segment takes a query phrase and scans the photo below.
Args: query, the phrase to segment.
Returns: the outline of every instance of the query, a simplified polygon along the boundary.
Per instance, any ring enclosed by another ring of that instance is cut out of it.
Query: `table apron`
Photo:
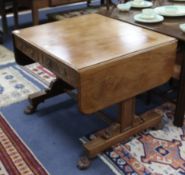
[[[50,55],[28,43],[22,39],[15,36],[14,37],[14,44],[16,48],[17,49],[34,61],[39,63],[51,71],[58,77],[63,80],[70,85],[76,88],[78,88],[79,84],[79,74],[73,69],[67,65]],[[17,57],[16,56],[16,61],[19,62],[21,62],[21,58]]]

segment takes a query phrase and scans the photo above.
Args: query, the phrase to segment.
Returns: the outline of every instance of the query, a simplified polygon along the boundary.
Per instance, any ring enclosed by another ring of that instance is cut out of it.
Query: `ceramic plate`
[[[182,32],[185,32],[185,22],[184,24],[180,24],[179,26]]]
[[[164,20],[164,17],[160,15],[156,15],[156,17],[152,19],[147,19],[142,17],[142,14],[138,14],[134,16],[134,20],[138,22],[147,23],[156,23],[160,22]]]
[[[133,2],[135,1],[130,1],[131,5],[131,7],[138,8],[143,8],[150,7],[154,4],[151,2],[147,1],[143,1],[139,3]]]
[[[185,5],[171,5],[169,6],[163,6],[155,8],[155,12],[159,14],[160,15],[166,16],[169,17],[174,17],[185,16]]]
[[[122,4],[118,4],[117,7],[120,11],[129,11],[131,7],[131,4],[129,3],[126,3]]]

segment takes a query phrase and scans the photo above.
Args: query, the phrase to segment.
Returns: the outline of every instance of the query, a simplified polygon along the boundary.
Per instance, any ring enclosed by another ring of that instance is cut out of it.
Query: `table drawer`
[[[72,68],[65,64],[61,62],[56,58],[46,53],[42,50],[41,50],[21,39],[17,37],[14,37],[14,42],[17,50],[21,51],[23,54],[34,61],[39,63],[52,72],[59,78],[60,78],[67,83],[72,86],[76,88],[79,86],[79,76],[77,72]],[[20,63],[22,58],[16,58],[16,61]]]

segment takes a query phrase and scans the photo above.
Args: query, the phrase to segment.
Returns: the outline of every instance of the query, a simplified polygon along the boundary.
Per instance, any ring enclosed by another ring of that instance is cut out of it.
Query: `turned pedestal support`
[[[135,113],[135,98],[131,98],[122,102],[119,104],[120,112],[118,116],[118,120],[117,121],[112,123],[110,126],[95,133],[93,139],[86,143],[83,144],[87,154],[86,157],[84,156],[79,160],[78,165],[79,168],[82,169],[88,168],[90,164],[90,159],[95,157],[96,156],[100,153],[114,145],[121,142],[138,133],[146,129],[155,127],[159,125],[160,124],[162,115],[154,110],[150,111],[148,111],[140,116],[136,116]]]

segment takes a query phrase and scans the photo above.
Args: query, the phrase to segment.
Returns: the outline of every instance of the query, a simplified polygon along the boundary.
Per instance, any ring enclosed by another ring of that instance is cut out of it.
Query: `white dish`
[[[184,24],[180,24],[179,26],[181,30],[181,31],[185,32],[185,22]]]
[[[118,4],[117,7],[120,11],[129,11],[131,7],[131,4],[129,3],[126,3],[122,4]]]
[[[152,2],[146,1],[137,2],[133,1],[130,1],[131,5],[131,7],[138,8],[143,8],[150,7],[154,4]]]
[[[155,8],[155,12],[159,14],[160,15],[166,16],[169,17],[174,17],[185,16],[185,5],[170,5],[168,6],[163,6]]]
[[[145,15],[142,13],[140,14],[140,18],[148,20],[151,20],[156,18],[156,14],[155,16],[151,16]]]
[[[153,11],[155,10],[150,8],[146,8],[142,10],[141,18],[146,19],[151,19],[156,18],[156,14],[157,15],[155,11]]]
[[[164,19],[164,17],[160,15],[156,15],[156,17],[151,19],[149,19],[143,18],[141,13],[136,15],[135,14],[134,19],[135,21],[145,23],[155,23],[162,22]]]

